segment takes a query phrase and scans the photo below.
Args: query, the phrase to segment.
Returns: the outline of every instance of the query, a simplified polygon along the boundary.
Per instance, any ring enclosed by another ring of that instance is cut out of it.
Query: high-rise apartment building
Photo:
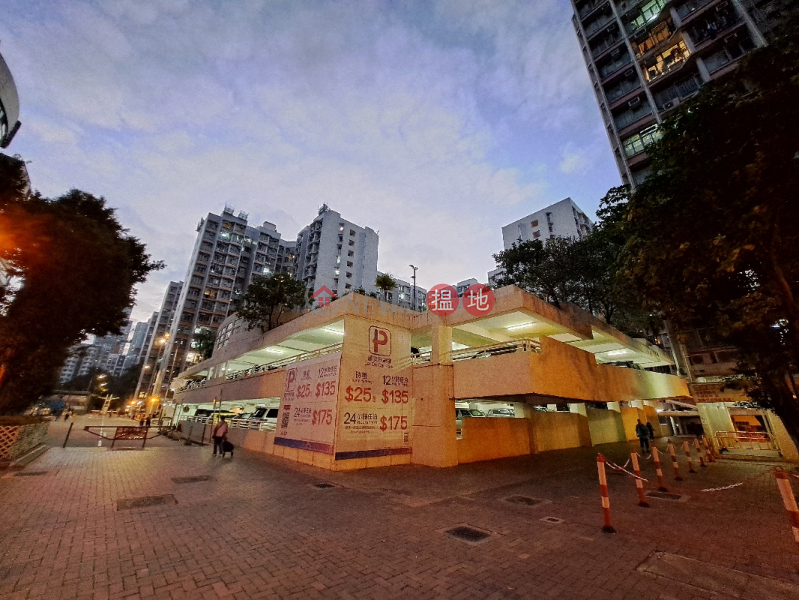
[[[577,205],[569,197],[502,227],[503,245],[505,250],[510,249],[514,243],[521,241],[532,241],[538,239],[542,241],[558,237],[566,237],[581,238],[589,234],[593,228],[593,223]]]
[[[342,218],[340,214],[324,204],[320,209],[316,218],[298,234],[296,243],[297,263],[295,277],[314,293],[324,286],[338,296],[359,288],[372,293],[376,289],[374,283],[377,276],[378,244],[378,234],[369,227],[362,227]]]
[[[423,311],[426,306],[426,289],[400,279],[394,278],[396,284],[395,288],[385,293],[379,289],[374,292],[378,298],[402,308],[419,312]],[[378,271],[378,275],[384,274]]]
[[[154,314],[148,326],[147,336],[140,375],[134,397],[139,399],[148,397],[153,394],[158,394],[158,387],[156,387],[156,376],[166,354],[168,334],[173,323],[176,319],[176,315],[178,308],[178,301],[181,296],[181,291],[184,286],[183,282],[177,282],[171,281],[168,286],[159,311]]]
[[[142,358],[141,355],[146,340],[149,323],[146,321],[136,323],[133,329],[133,333],[130,339],[124,361],[124,369],[127,369],[139,363]]]
[[[0,147],[5,148],[10,144],[20,126],[19,120],[20,104],[17,89],[10,71],[1,54],[0,56]]]
[[[172,378],[192,364],[202,360],[200,353],[194,351],[194,337],[204,330],[215,332],[220,324],[234,309],[234,301],[242,295],[254,276],[282,272],[293,272],[295,260],[294,243],[283,241],[274,224],[266,222],[259,226],[248,225],[248,214],[242,211],[237,214],[227,205],[220,215],[210,213],[201,220],[197,228],[198,234],[188,267],[185,283],[179,298],[164,350],[165,360],[161,363],[154,388],[157,395],[167,391]]]
[[[696,93],[703,84],[721,77],[730,72],[747,52],[766,43],[769,34],[779,20],[782,12],[793,0],[572,0],[574,11],[573,22],[622,180],[626,184],[637,185],[650,173],[645,147],[659,136],[658,127],[669,112]]]

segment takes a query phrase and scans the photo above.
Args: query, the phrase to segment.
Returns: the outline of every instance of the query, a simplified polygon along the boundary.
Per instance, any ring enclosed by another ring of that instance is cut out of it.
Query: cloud
[[[167,267],[141,287],[134,317],[144,320],[157,306],[169,280],[184,278],[198,219],[229,204],[252,215],[251,222],[273,221],[286,239],[293,239],[324,202],[352,221],[380,231],[380,268],[405,278],[410,262],[419,266],[419,285],[484,277],[501,245],[500,226],[573,192],[559,188],[579,184],[591,190],[602,162],[582,136],[596,136],[596,108],[565,4],[554,0],[444,0],[434,4],[400,5],[373,1],[334,3],[311,0],[202,0],[75,0],[65,3],[34,1],[9,7],[0,28],[4,53],[20,88],[24,124],[11,149],[29,159],[34,185],[50,196],[75,186],[107,197],[125,223]]]

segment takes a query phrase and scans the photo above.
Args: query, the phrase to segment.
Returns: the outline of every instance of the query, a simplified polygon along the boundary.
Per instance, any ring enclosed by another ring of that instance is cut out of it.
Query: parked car
[[[508,417],[512,418],[515,417],[515,412],[513,408],[496,408],[494,409],[489,409],[487,416],[490,417]]]
[[[279,408],[275,408],[259,407],[252,414],[251,419],[263,421],[272,425],[276,425],[277,423]]]
[[[456,408],[456,425],[462,425],[462,419],[466,417],[486,417],[485,413],[477,409],[461,408]]]

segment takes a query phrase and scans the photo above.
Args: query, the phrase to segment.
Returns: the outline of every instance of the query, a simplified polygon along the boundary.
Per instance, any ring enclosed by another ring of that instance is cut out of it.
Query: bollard
[[[74,422],[71,422],[68,431],[62,446],[62,449],[66,447],[68,441],[74,424]]]
[[[640,469],[638,461],[638,454],[634,450],[631,454],[631,459],[634,473],[638,478],[635,479],[635,481],[639,499],[639,506],[644,507],[649,507],[645,497],[643,487],[643,483],[641,479],[637,479],[641,477]]]
[[[689,473],[696,473],[696,472],[693,466],[693,460],[690,451],[690,447],[687,441],[684,441],[683,446],[684,451],[686,455],[689,468]]]
[[[703,434],[702,439],[702,443],[704,448],[705,454],[705,458],[708,463],[714,462],[714,460],[710,452],[709,446],[706,438]]]
[[[606,460],[600,452],[597,458],[597,463],[600,488],[601,500],[603,511],[604,524],[601,531],[608,533],[616,533],[615,529],[611,526],[609,501],[607,483],[605,471],[605,464]]]
[[[778,468],[775,472],[778,487],[785,507],[788,512],[789,521],[791,525],[795,541],[799,546],[799,510],[786,472]]]
[[[712,443],[703,435],[703,442],[705,445],[709,461],[710,463],[716,462],[716,456],[715,449]]]
[[[652,451],[658,479],[658,490],[664,492],[669,490],[665,487],[664,478],[659,457],[659,452],[655,446],[653,446]]]
[[[676,481],[683,481],[682,477],[680,476],[678,460],[677,459],[674,446],[671,440],[669,438],[668,443],[669,454],[671,458]]]
[[[698,456],[700,463],[700,468],[704,468],[707,466],[703,457],[702,454],[698,439],[694,438],[694,446]]]

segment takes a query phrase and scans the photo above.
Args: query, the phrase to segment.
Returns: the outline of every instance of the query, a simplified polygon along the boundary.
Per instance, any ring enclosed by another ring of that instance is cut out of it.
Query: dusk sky
[[[226,204],[249,213],[251,225],[271,220],[285,239],[293,240],[324,202],[349,220],[380,232],[378,268],[408,281],[411,262],[419,267],[418,282],[422,287],[474,277],[484,282],[502,245],[501,226],[568,196],[593,217],[599,198],[620,181],[571,23],[568,0],[325,1],[321,0],[4,0],[0,50],[14,75],[20,96],[22,127],[8,150],[26,159],[34,187],[49,197],[76,187],[106,198],[124,225],[168,266],[140,287],[133,320],[144,320],[159,306],[168,281],[184,279],[199,219],[210,211],[219,213]]]

